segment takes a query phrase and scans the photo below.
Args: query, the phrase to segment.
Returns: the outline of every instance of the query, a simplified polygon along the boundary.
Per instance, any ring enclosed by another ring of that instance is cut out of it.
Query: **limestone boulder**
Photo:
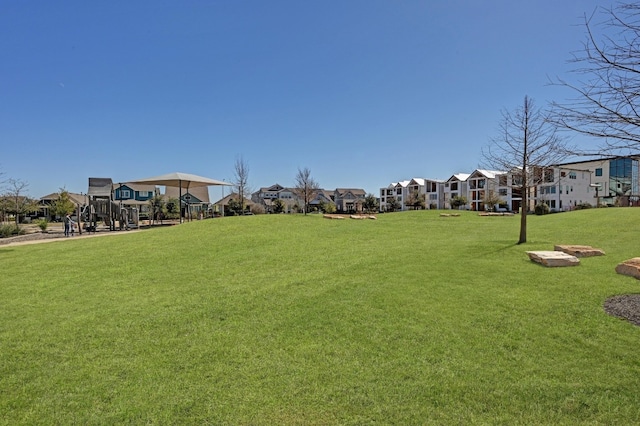
[[[640,257],[636,257],[625,261],[617,265],[615,269],[618,274],[630,276],[640,280]]]
[[[532,261],[547,267],[555,267],[576,266],[580,264],[580,260],[575,256],[559,251],[527,251],[526,253]]]
[[[579,258],[595,256],[599,256],[606,255],[602,249],[594,248],[590,246],[586,245],[555,245],[554,248],[555,251],[560,251],[574,256]]]

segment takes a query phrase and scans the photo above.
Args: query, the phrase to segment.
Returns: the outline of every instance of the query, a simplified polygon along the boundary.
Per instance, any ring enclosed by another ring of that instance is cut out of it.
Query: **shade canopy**
[[[167,174],[143,179],[129,181],[130,183],[149,184],[162,186],[177,187],[179,188],[179,199],[182,200],[182,190],[184,189],[188,192],[189,188],[215,186],[231,186],[233,184],[196,175],[177,172]],[[180,210],[180,221],[182,224],[182,207]],[[186,210],[190,209],[189,203],[186,204]]]
[[[164,186],[178,187],[181,189],[186,189],[195,187],[212,186],[232,186],[232,184],[226,182],[186,173],[175,172],[158,176],[129,181],[130,183],[149,184]]]

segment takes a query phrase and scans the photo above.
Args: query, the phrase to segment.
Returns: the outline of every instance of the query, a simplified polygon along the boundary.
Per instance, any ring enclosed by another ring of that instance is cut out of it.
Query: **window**
[[[596,168],[595,171],[595,176],[602,176],[602,168]]]
[[[451,184],[451,188],[452,192],[453,190],[457,190],[458,188],[458,183],[456,182],[452,183]]]
[[[544,181],[548,183],[550,183],[554,182],[554,173],[553,169],[545,169],[544,172]]]
[[[122,189],[121,191],[120,189],[120,199],[127,199],[131,198],[130,191],[131,190],[126,190]]]
[[[498,192],[499,196],[505,196],[509,195],[507,193],[507,189],[505,188],[500,188]]]

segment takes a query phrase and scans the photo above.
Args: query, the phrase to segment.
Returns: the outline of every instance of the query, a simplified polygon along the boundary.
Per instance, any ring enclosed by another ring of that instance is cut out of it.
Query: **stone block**
[[[560,251],[526,251],[527,254],[531,260],[544,266],[549,267],[554,267],[575,266],[579,265],[580,261],[577,257]]]
[[[637,257],[624,261],[616,266],[615,270],[619,274],[630,276],[640,280],[640,257]]]
[[[596,256],[600,256],[605,255],[604,250],[595,248],[585,245],[555,245],[554,248],[555,251],[560,251],[580,258],[587,257]]]

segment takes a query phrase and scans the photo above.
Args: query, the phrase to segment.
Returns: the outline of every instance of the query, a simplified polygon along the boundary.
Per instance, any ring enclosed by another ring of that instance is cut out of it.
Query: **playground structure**
[[[88,199],[88,204],[81,210],[81,217],[85,224],[85,229],[89,232],[95,232],[99,222],[103,222],[111,231],[122,230],[126,230],[139,227],[139,212],[137,208],[124,206],[119,202],[114,199],[113,182],[111,178],[89,178]]]

